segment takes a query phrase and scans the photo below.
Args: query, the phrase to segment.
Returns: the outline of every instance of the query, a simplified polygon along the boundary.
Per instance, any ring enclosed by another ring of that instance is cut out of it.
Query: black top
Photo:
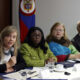
[[[78,33],[72,40],[73,45],[74,45],[79,52],[80,52],[80,35]]]
[[[20,52],[18,52],[17,59],[17,63],[16,63],[14,67],[13,65],[13,69],[16,71],[23,69],[26,67],[26,64]],[[0,64],[0,73],[1,73],[5,72],[7,68],[6,69],[6,64]]]

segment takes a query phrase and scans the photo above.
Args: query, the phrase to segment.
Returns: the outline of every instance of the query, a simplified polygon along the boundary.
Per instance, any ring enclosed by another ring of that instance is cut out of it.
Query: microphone
[[[14,56],[14,47],[13,47],[10,49],[11,57]]]

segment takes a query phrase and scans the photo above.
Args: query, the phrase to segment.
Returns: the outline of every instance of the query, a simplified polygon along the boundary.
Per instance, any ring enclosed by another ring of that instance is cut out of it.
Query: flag
[[[30,28],[34,26],[35,26],[35,0],[20,0],[19,5],[19,19],[20,33],[20,39],[21,43],[24,42],[25,39]]]

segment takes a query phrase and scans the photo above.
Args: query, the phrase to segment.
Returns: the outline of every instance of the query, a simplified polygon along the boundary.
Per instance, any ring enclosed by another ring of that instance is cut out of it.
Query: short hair
[[[77,24],[77,30],[80,34],[80,29],[79,31],[80,25],[80,21],[78,21]]]

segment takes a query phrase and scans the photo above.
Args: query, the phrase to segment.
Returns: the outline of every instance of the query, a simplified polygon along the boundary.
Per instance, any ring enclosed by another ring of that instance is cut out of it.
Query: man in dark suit
[[[80,52],[80,20],[77,24],[77,29],[78,33],[72,40],[73,45],[74,45],[79,52]]]

